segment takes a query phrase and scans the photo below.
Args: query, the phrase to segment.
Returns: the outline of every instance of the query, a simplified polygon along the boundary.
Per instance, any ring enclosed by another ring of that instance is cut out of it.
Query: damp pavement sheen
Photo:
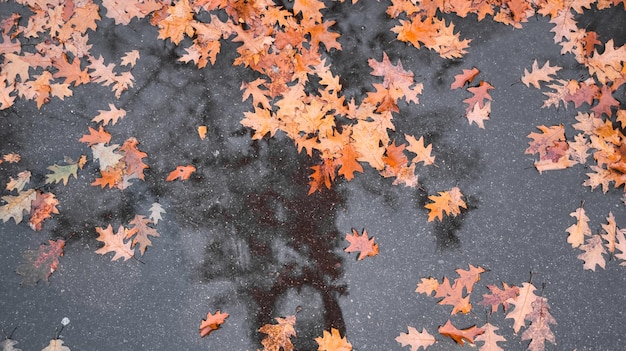
[[[540,174],[533,168],[534,158],[523,153],[537,125],[571,124],[577,110],[541,109],[543,94],[519,83],[522,72],[536,60],[562,66],[561,76],[572,78],[585,74],[571,57],[561,56],[545,18],[532,19],[520,30],[486,21],[452,18],[462,38],[472,38],[467,56],[459,60],[442,60],[436,53],[395,41],[384,3],[360,1],[359,6],[335,5],[324,17],[335,22],[344,51],[331,53],[329,60],[342,80],[347,98],[361,98],[379,79],[370,75],[369,58],[381,59],[384,50],[394,64],[399,60],[425,86],[418,105],[402,103],[394,121],[397,134],[424,135],[437,159],[437,167],[417,167],[421,188],[396,187],[369,168],[350,182],[338,181],[332,188],[307,196],[311,161],[281,134],[256,142],[239,122],[253,104],[241,101],[240,82],[257,78],[244,68],[231,66],[237,45],[226,41],[215,65],[201,70],[176,61],[185,51],[157,39],[157,30],[143,21],[133,21],[133,28],[116,26],[105,17],[90,35],[93,55],[116,59],[129,50],[138,50],[142,56],[133,70],[136,85],[117,100],[104,86],[80,86],[64,101],[55,99],[38,110],[33,102],[17,101],[14,108],[0,111],[0,153],[15,152],[23,156],[18,168],[31,170],[34,184],[43,184],[47,166],[90,151],[79,141],[96,112],[113,102],[128,114],[108,130],[118,145],[131,136],[139,139],[139,149],[148,154],[144,182],[136,181],[126,190],[91,187],[97,168],[92,162],[65,186],[50,187],[60,202],[60,214],[46,221],[41,233],[11,222],[1,224],[0,269],[1,274],[0,327],[19,342],[16,346],[27,351],[45,348],[65,316],[71,320],[60,336],[71,350],[255,350],[261,347],[260,325],[297,312],[296,350],[317,350],[314,338],[333,327],[339,329],[356,350],[404,350],[394,339],[409,326],[430,331],[440,341],[427,350],[462,349],[435,333],[450,317],[450,307],[437,305],[435,299],[414,293],[416,283],[423,277],[456,277],[455,270],[472,264],[486,268],[472,294],[472,303],[488,291],[484,285],[521,284],[531,279],[548,301],[558,325],[552,327],[558,345],[547,344],[546,350],[620,350],[625,341],[625,270],[612,260],[596,272],[583,271],[577,252],[567,244],[565,229],[575,222],[569,215],[583,200],[596,232],[610,210],[624,224],[624,205],[620,205],[621,189],[604,194],[581,187],[586,171],[580,167]],[[126,223],[136,214],[145,214],[156,200],[167,210],[157,228],[160,234],[139,261],[110,262],[111,254],[98,255],[95,228]],[[463,119],[465,92],[448,89],[455,75],[473,66],[482,70],[479,77],[494,85],[491,118],[482,130]],[[21,288],[15,269],[21,262],[21,253],[54,238],[70,238],[50,283]],[[458,185],[464,195],[469,208],[457,217],[429,223],[424,205],[428,196]],[[621,45],[625,44],[624,11],[587,12],[578,22]],[[343,252],[350,228],[364,229],[379,242],[380,254],[357,262],[356,255]],[[513,333],[511,321],[500,311],[489,318],[508,341],[500,345],[507,350],[525,350],[529,343]],[[223,327],[203,339],[198,335],[200,321],[216,309],[230,314]],[[167,183],[163,180],[176,165],[194,164],[198,170],[188,181]],[[460,328],[486,323],[486,309],[476,305],[473,313],[452,318]],[[196,134],[197,125],[208,125],[208,137],[201,141]],[[3,185],[15,169],[0,168]]]

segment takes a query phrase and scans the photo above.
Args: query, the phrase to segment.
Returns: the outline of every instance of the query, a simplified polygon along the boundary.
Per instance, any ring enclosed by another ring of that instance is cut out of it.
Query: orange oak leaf
[[[484,333],[485,331],[484,329],[473,326],[463,329],[458,329],[448,320],[445,325],[439,326],[438,330],[441,335],[446,336],[451,338],[460,345],[464,345],[465,342],[469,342],[469,343],[474,345],[475,337]]]
[[[329,159],[325,159],[321,165],[316,165],[311,167],[313,172],[310,176],[311,180],[309,182],[310,188],[308,193],[309,195],[320,189],[323,183],[327,189],[330,189],[332,181],[334,181],[336,172],[337,164],[334,160]]]
[[[347,340],[345,336],[342,338],[338,330],[334,328],[331,328],[331,332],[324,330],[323,332],[323,336],[315,338],[315,341],[319,344],[318,351],[352,351],[352,346]]]
[[[532,323],[530,325],[521,335],[522,340],[532,340],[528,346],[528,350],[533,351],[541,351],[545,350],[545,341],[549,341],[553,344],[556,344],[555,337],[550,328],[550,324],[558,324],[554,318],[550,313],[548,304],[547,303],[547,298],[543,297],[538,297],[532,304],[532,311],[525,318]]]
[[[109,143],[111,139],[111,134],[105,131],[102,125],[100,125],[98,131],[88,126],[89,133],[82,136],[79,140],[80,142],[88,144],[90,147],[96,144],[101,143]]]
[[[432,148],[432,143],[425,147],[424,141],[424,137],[422,136],[418,139],[411,135],[405,134],[405,138],[409,144],[406,149],[417,155],[410,161],[416,164],[423,161],[423,165],[428,165],[433,164],[435,160],[435,156],[431,156]]]
[[[19,154],[13,153],[10,153],[3,155],[3,160],[9,163],[16,163],[20,161],[21,160],[21,156]]]
[[[606,219],[607,219],[607,224],[602,224],[601,226],[605,233],[600,235],[604,239],[604,243],[609,255],[614,255],[616,246],[616,235],[619,230],[616,225],[615,218],[611,211]]]
[[[54,193],[44,193],[38,190],[35,200],[31,204],[32,208],[31,209],[29,221],[29,226],[34,230],[41,230],[43,221],[49,218],[54,214],[60,214],[56,206],[60,203],[55,197]]]
[[[489,323],[487,323],[480,328],[486,331],[483,334],[476,336],[474,340],[477,342],[482,342],[483,344],[479,349],[479,351],[505,351],[496,343],[506,341],[504,337],[495,333],[499,328]]]
[[[421,281],[417,285],[415,292],[420,293],[426,294],[428,296],[432,294],[430,293],[436,292],[440,284],[438,280],[432,277],[428,277],[430,278],[422,278]]]
[[[277,317],[276,320],[277,324],[264,324],[258,331],[267,335],[261,342],[264,347],[264,350],[279,350],[282,348],[283,351],[293,351],[294,347],[290,337],[296,337],[296,332],[294,327],[296,322],[296,317],[294,315],[283,318]]]
[[[125,171],[125,175],[131,178],[137,178],[144,181],[144,169],[149,168],[142,160],[148,155],[136,148],[139,143],[136,138],[132,137],[125,141],[119,149],[120,151],[124,153],[121,160],[126,164]]]
[[[533,293],[537,288],[532,284],[525,281],[520,289],[519,287],[519,296],[509,298],[506,302],[514,305],[514,309],[506,315],[507,319],[511,318],[515,321],[513,327],[516,334],[518,333],[521,327],[525,326],[525,319],[528,314],[532,312],[532,303],[539,297]]]
[[[566,229],[568,234],[567,242],[571,244],[573,248],[578,247],[583,244],[586,236],[591,236],[591,230],[588,225],[589,219],[586,214],[584,209],[582,206],[569,214],[571,216],[577,219],[577,223],[572,225]]]
[[[437,304],[444,305],[449,305],[454,306],[450,314],[456,314],[460,312],[466,314],[470,312],[472,307],[470,300],[470,295],[463,295],[463,287],[460,283],[459,285],[455,284],[451,285],[447,277],[444,277],[443,282],[438,286],[434,298],[442,298]]]
[[[346,240],[351,244],[343,251],[350,252],[359,252],[358,260],[362,260],[366,257],[371,256],[372,257],[377,255],[379,251],[378,244],[374,242],[374,238],[368,238],[368,234],[364,228],[363,233],[361,236],[356,229],[352,229],[352,235],[349,233],[346,234]]]
[[[478,102],[474,104],[473,108],[466,113],[466,117],[470,124],[475,123],[479,128],[484,129],[484,121],[490,119],[491,106],[491,102],[489,100],[481,109]]]
[[[434,201],[425,205],[425,208],[429,210],[428,222],[432,221],[436,218],[441,221],[444,213],[453,216],[460,214],[462,208],[467,208],[467,206],[463,199],[462,200],[463,195],[458,187],[455,187],[447,191],[439,192],[439,195],[433,195],[429,196],[429,200]]]
[[[109,110],[98,110],[99,114],[92,119],[93,122],[98,123],[102,122],[104,126],[111,122],[111,125],[115,125],[119,119],[124,117],[126,115],[126,111],[123,109],[118,109],[111,103],[109,103]]]
[[[125,239],[132,239],[131,247],[134,248],[138,243],[139,247],[139,251],[142,256],[144,254],[148,246],[152,246],[152,241],[147,237],[151,236],[155,237],[159,237],[161,235],[155,229],[149,226],[153,222],[148,218],[141,215],[136,215],[129,223],[130,228],[126,231],[126,235]]]
[[[493,100],[488,91],[494,89],[492,85],[485,81],[481,81],[477,87],[471,87],[466,89],[473,94],[473,96],[462,101],[467,104],[466,112],[470,112],[474,107],[477,103],[479,108],[485,107],[485,100]]]
[[[139,51],[137,50],[133,50],[128,52],[122,57],[120,65],[125,66],[123,65],[128,65],[132,67],[134,67],[137,61],[140,57]]]
[[[504,312],[507,312],[509,305],[508,299],[516,299],[519,294],[519,288],[515,286],[510,286],[506,283],[502,282],[503,289],[501,289],[495,285],[486,285],[490,292],[489,294],[483,294],[483,300],[479,302],[480,305],[487,306],[491,306],[491,312],[496,313],[501,303],[502,304]]]
[[[47,282],[50,276],[58,267],[59,261],[59,257],[63,255],[63,249],[65,245],[65,241],[61,239],[56,240],[50,240],[48,245],[44,244],[39,246],[38,250],[28,250],[23,253],[23,257],[25,262],[16,268],[16,273],[22,276],[21,285],[35,285],[40,280]]]
[[[470,264],[468,270],[458,269],[456,271],[460,276],[454,280],[454,289],[460,289],[465,288],[467,294],[471,294],[474,284],[480,280],[480,274],[486,271],[485,269],[479,266],[474,266]]]
[[[96,178],[94,182],[90,185],[96,186],[100,185],[103,189],[107,186],[111,188],[118,186],[123,180],[123,169],[118,166],[111,166],[100,170],[101,176],[100,178]]]
[[[68,84],[72,82],[75,87],[81,84],[85,84],[90,82],[90,77],[87,71],[87,69],[81,70],[80,65],[80,61],[78,58],[74,58],[71,64],[69,62],[65,53],[63,53],[61,57],[58,59],[53,60],[53,65],[59,70],[53,74],[53,78],[65,78],[64,83]]]
[[[207,336],[212,332],[219,329],[229,315],[228,313],[221,313],[219,309],[213,314],[209,312],[206,318],[202,320],[199,328],[201,337]]]
[[[550,77],[561,69],[561,67],[549,65],[549,60],[540,68],[539,68],[537,60],[535,60],[532,65],[530,73],[526,68],[521,79],[522,83],[528,87],[531,85],[540,90],[540,81],[551,82],[554,78]]]
[[[158,39],[170,39],[174,44],[178,45],[185,35],[185,34],[190,37],[194,35],[195,31],[192,22],[195,22],[193,18],[193,9],[187,0],[180,0],[166,9],[167,15],[165,18],[158,22],[159,32]]]
[[[191,165],[187,165],[185,166],[177,166],[175,170],[169,173],[169,174],[166,179],[166,181],[172,181],[177,179],[184,180],[188,180],[192,173],[196,171],[195,167]]]
[[[473,69],[463,69],[462,73],[454,76],[455,80],[454,81],[451,85],[450,89],[456,89],[461,88],[466,85],[464,84],[471,83],[473,80],[480,72],[476,67],[471,68]]]
[[[353,144],[349,142],[349,144],[343,146],[341,150],[341,157],[337,160],[340,167],[338,170],[338,174],[343,176],[349,181],[354,178],[354,172],[358,172],[362,173],[363,169],[361,165],[357,160],[360,154],[356,150]]]
[[[421,348],[425,349],[436,342],[436,339],[423,328],[421,332],[414,328],[408,325],[408,333],[402,333],[394,339],[403,346],[411,346],[411,351],[416,351]]]
[[[134,256],[134,251],[131,247],[131,241],[124,242],[127,230],[121,225],[116,233],[114,233],[110,223],[107,228],[96,227],[96,232],[100,235],[95,239],[104,243],[104,246],[95,251],[96,253],[104,255],[105,254],[111,252],[115,253],[111,260],[114,261],[123,258],[125,261]]]

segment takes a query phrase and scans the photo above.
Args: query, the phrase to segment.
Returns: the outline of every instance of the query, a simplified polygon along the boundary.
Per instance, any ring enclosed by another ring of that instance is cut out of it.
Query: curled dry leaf
[[[213,314],[209,312],[206,318],[201,322],[200,327],[200,333],[201,337],[205,337],[215,330],[219,329],[229,315],[228,313],[223,313],[218,310]]]

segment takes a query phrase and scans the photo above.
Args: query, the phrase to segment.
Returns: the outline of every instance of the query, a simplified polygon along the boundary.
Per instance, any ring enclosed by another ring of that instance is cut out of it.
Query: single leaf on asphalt
[[[134,251],[131,247],[131,241],[124,242],[127,230],[121,225],[115,234],[110,224],[107,228],[96,227],[96,232],[100,235],[96,240],[103,242],[105,245],[94,252],[103,255],[110,252],[114,252],[115,254],[111,260],[114,261],[122,257],[125,261],[134,256]]]
[[[369,256],[376,256],[379,251],[378,244],[374,242],[374,238],[368,238],[368,234],[364,228],[363,233],[361,236],[356,229],[352,229],[352,235],[349,233],[346,234],[346,239],[350,244],[344,251],[351,253],[352,252],[359,252],[358,260],[361,260]]]
[[[221,325],[225,322],[225,319],[230,315],[227,313],[221,313],[219,309],[213,314],[209,312],[207,315],[206,319],[201,321],[200,330],[200,334],[202,338],[208,335],[213,331],[219,329]]]
[[[73,177],[77,179],[78,164],[71,164],[60,166],[56,164],[47,167],[47,169],[53,172],[50,174],[46,174],[46,184],[63,182],[63,185],[66,186],[69,180],[70,176],[75,176]]]
[[[573,248],[578,247],[584,243],[585,237],[591,235],[591,230],[588,224],[589,220],[587,216],[583,207],[582,206],[575,211],[570,213],[570,217],[571,216],[577,219],[577,223],[570,226],[566,230],[569,234],[567,240],[567,242],[571,244]]]
[[[276,320],[277,324],[264,324],[258,331],[267,335],[261,342],[264,347],[264,350],[274,350],[278,351],[282,348],[283,351],[293,351],[294,346],[290,338],[296,336],[295,326],[296,318],[294,315],[283,318],[277,317]]]
[[[59,339],[52,339],[47,347],[41,350],[44,351],[71,351],[69,347],[63,345],[63,340]]]
[[[195,167],[191,165],[186,165],[188,166],[177,166],[175,170],[169,173],[168,178],[167,176],[166,181],[172,181],[178,179],[182,180],[186,180],[189,179],[190,175],[197,170],[196,169]]]
[[[49,240],[49,244],[44,244],[40,246],[38,250],[28,250],[23,253],[23,257],[25,262],[16,268],[16,273],[22,276],[21,285],[30,286],[35,285],[40,280],[47,282],[50,275],[57,269],[59,261],[59,257],[63,255],[63,249],[65,245],[65,241],[61,239],[57,240]]]
[[[345,336],[342,338],[338,330],[334,328],[331,328],[331,332],[324,330],[323,332],[323,336],[315,338],[315,341],[319,344],[318,351],[352,351],[352,346],[347,340]]]
[[[123,109],[119,109],[115,107],[112,103],[109,103],[109,110],[98,110],[99,114],[92,119],[92,122],[98,123],[102,122],[103,125],[107,125],[110,122],[112,126],[116,124],[120,118],[122,118],[126,115],[126,111]]]
[[[162,220],[161,214],[166,212],[161,205],[157,202],[153,203],[149,210],[149,213],[150,211],[149,217],[154,224],[157,225],[160,220]]]
[[[414,328],[408,325],[408,333],[402,333],[394,339],[403,346],[411,346],[411,351],[416,351],[421,348],[425,349],[436,342],[436,339],[423,328],[421,332]]]
[[[487,322],[481,329],[485,329],[485,333],[477,336],[475,339],[476,342],[482,342],[483,344],[479,349],[479,351],[505,351],[496,343],[507,341],[504,337],[500,335],[495,333],[499,328]]]

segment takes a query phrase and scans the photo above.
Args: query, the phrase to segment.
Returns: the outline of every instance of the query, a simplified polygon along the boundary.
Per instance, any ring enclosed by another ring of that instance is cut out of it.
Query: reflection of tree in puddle
[[[308,187],[306,183],[308,168],[300,162],[294,148],[285,142],[272,140],[269,148],[259,144],[254,156],[243,157],[233,163],[231,159],[218,166],[229,173],[227,184],[228,201],[216,204],[205,214],[204,223],[208,222],[212,232],[205,254],[205,262],[197,269],[202,281],[213,282],[225,279],[234,285],[234,291],[226,291],[221,296],[213,297],[216,306],[232,304],[235,298],[248,308],[250,325],[256,338],[261,338],[256,331],[262,324],[273,323],[273,318],[294,314],[298,306],[296,329],[299,337],[294,341],[297,349],[313,349],[314,343],[313,338],[322,334],[323,329],[337,328],[345,332],[343,317],[337,299],[347,289],[340,284],[342,258],[335,253],[341,244],[341,234],[335,229],[335,213],[343,204],[343,199],[335,190],[326,190],[307,197]],[[250,181],[250,169],[263,175],[262,181]]]

